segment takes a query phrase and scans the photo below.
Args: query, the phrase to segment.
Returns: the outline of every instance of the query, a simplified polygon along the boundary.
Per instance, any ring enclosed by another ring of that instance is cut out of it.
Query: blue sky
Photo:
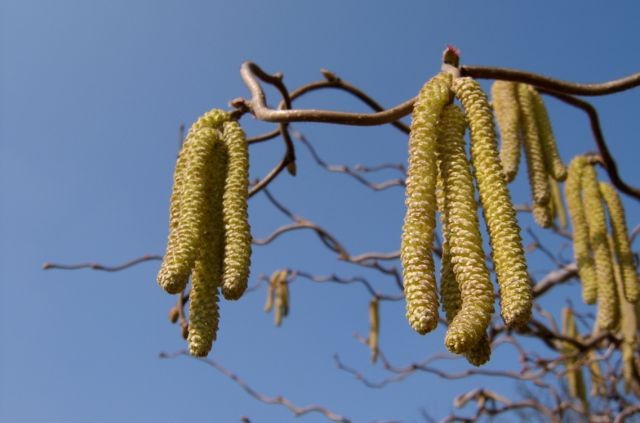
[[[246,414],[254,422],[325,421],[316,415],[297,419],[281,408],[258,403],[213,369],[191,359],[159,360],[159,351],[175,352],[184,346],[177,329],[165,317],[174,300],[155,285],[158,262],[146,263],[120,273],[43,271],[41,265],[49,261],[68,263],[94,261],[113,265],[147,253],[162,254],[165,245],[169,194],[178,141],[178,127],[214,107],[225,107],[230,99],[248,95],[238,73],[241,62],[252,59],[269,72],[282,71],[289,88],[320,78],[319,68],[328,68],[390,107],[415,95],[426,79],[437,73],[443,46],[452,43],[462,50],[462,63],[511,67],[583,82],[608,81],[640,70],[636,2],[565,2],[391,2],[199,1],[62,1],[1,0],[0,5],[0,329],[0,422],[237,421]],[[301,281],[291,284],[292,312],[280,329],[273,328],[272,317],[263,313],[264,289],[222,306],[221,328],[212,357],[267,395],[281,394],[302,405],[316,401],[359,422],[380,419],[419,421],[420,407],[439,418],[450,410],[453,395],[483,384],[504,393],[514,389],[513,382],[478,379],[447,383],[423,373],[379,391],[366,388],[334,366],[333,353],[375,378],[385,374],[368,363],[368,351],[351,337],[354,332],[366,334],[368,293],[360,286],[317,285]],[[344,175],[328,175],[318,168],[300,145],[297,178],[282,175],[271,190],[295,212],[328,228],[353,252],[397,250],[404,210],[402,189],[396,188],[372,194]],[[354,128],[300,123],[294,127],[304,133],[329,163],[406,162],[406,137],[391,128]],[[268,247],[255,247],[251,280],[285,266],[320,274],[365,275],[384,292],[395,292],[389,280],[337,262],[312,234],[300,232],[282,237]],[[601,115],[604,130],[624,178],[640,185],[636,123],[640,92],[635,91],[593,100]],[[403,303],[383,303],[381,344],[395,362],[403,365],[444,349],[441,330],[421,338],[405,324]],[[594,149],[585,116],[551,99],[548,104],[563,159]],[[259,195],[249,205],[254,236],[263,237],[287,221]],[[343,94],[325,91],[300,100],[299,107],[367,110]],[[280,140],[251,149],[252,178],[263,174],[280,158]],[[580,302],[576,284],[544,303],[556,314],[568,296]],[[516,203],[526,201],[529,193],[522,176],[512,186]],[[242,122],[250,135],[272,127],[247,117]],[[531,268],[542,273],[552,265],[536,253],[530,257]],[[638,223],[637,203],[625,199],[630,226]],[[569,248],[551,235],[545,239],[570,257]],[[497,352],[492,367],[513,357],[509,352]],[[464,369],[468,364],[457,360],[447,368]]]

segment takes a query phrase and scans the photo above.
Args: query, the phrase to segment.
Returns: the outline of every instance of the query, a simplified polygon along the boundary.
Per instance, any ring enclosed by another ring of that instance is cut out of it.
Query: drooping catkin
[[[536,118],[536,113],[531,91],[527,85],[519,83],[517,89],[520,114],[523,132],[523,142],[531,192],[533,200],[537,205],[544,205],[548,204],[550,197],[550,190],[545,161],[539,130]]]
[[[492,114],[486,96],[477,81],[467,77],[455,79],[453,86],[455,94],[463,104],[471,134],[471,157],[476,180],[492,247],[492,255],[500,291],[502,316],[507,326],[523,326],[531,319],[532,295],[522,243],[514,209],[511,201],[498,152]]]
[[[625,386],[625,391],[629,393],[634,383],[634,354],[638,349],[637,324],[636,305],[626,300],[624,293],[625,291],[622,268],[614,264],[616,287],[620,302],[620,330],[622,337],[622,346],[621,344],[622,355],[623,375]],[[614,254],[614,248],[612,248],[612,254]]]
[[[550,179],[549,183],[551,187],[551,199],[550,203],[552,206],[552,215],[553,219],[557,219],[559,224],[559,228],[566,229],[567,227],[567,214],[562,197],[560,188],[558,182]]]
[[[240,298],[246,289],[248,281],[251,251],[251,234],[248,219],[247,205],[249,181],[248,166],[248,145],[244,132],[236,121],[224,122],[223,129],[223,139],[228,151],[228,167],[223,198],[223,214],[225,233],[224,263],[222,293],[226,299],[235,300]]]
[[[442,245],[441,268],[440,295],[442,306],[448,322],[452,322],[459,310],[462,303],[459,286],[454,274],[450,258],[449,247],[446,239],[447,235],[446,224],[444,221],[443,215],[443,230],[444,240]],[[476,344],[463,353],[468,362],[475,366],[480,366],[489,361],[491,353],[491,348],[488,336],[485,333]]]
[[[377,297],[375,297],[370,301],[368,310],[370,327],[368,339],[368,344],[370,349],[371,355],[371,362],[375,363],[377,360],[379,352],[379,301]]]
[[[567,170],[559,154],[546,107],[540,95],[534,87],[528,86],[532,103],[539,136],[544,158],[545,166],[548,173],[551,176],[557,181],[564,181],[567,176]]]
[[[638,279],[635,268],[633,254],[631,250],[628,233],[624,208],[617,192],[612,186],[604,182],[600,182],[600,191],[607,205],[609,213],[612,231],[615,254],[622,275],[624,290],[624,298],[631,303],[638,301],[639,293]]]
[[[432,248],[434,237],[436,204],[435,189],[437,173],[435,151],[437,135],[437,125],[441,111],[450,98],[451,74],[441,73],[430,80],[422,88],[414,105],[409,143],[409,161],[406,185],[406,202],[407,209],[404,221],[401,246],[401,260],[403,268],[404,291],[407,304],[407,318],[414,331],[424,334],[434,329],[438,321],[438,304]]]
[[[229,119],[229,114],[219,109],[215,109],[206,113],[195,122],[190,129],[179,154],[174,174],[174,182],[171,196],[169,234],[166,252],[157,279],[160,286],[169,293],[176,294],[185,288],[197,255],[196,247],[197,243],[197,218],[194,222],[194,208],[198,205],[192,202],[197,198],[198,182],[202,177],[204,170],[202,166],[202,159],[203,149],[199,147],[193,149],[195,135],[201,128],[216,128]],[[189,197],[185,197],[185,190],[189,191]]]
[[[589,235],[589,239],[594,259],[597,282],[597,294],[598,306],[597,325],[602,329],[614,329],[618,320],[618,302],[607,234],[607,225],[603,202],[595,169],[591,164],[583,167],[581,182],[583,193],[582,198]]]
[[[575,346],[568,342],[564,342],[564,344],[561,348],[562,353],[570,358],[565,358],[566,375],[569,395],[575,398],[580,399],[585,406],[588,404],[586,396],[586,390],[581,366],[580,366],[576,357],[571,357],[576,355],[576,350]],[[574,339],[578,337],[577,329],[571,308],[564,307],[562,317],[563,335]]]
[[[548,228],[552,226],[553,222],[553,214],[551,202],[545,205],[541,205],[534,203],[532,206],[532,214],[537,225],[543,228]]]
[[[500,133],[501,142],[500,157],[507,182],[512,182],[517,174],[520,159],[521,149],[521,141],[519,108],[517,96],[517,83],[509,81],[504,81],[498,80],[493,83],[491,91],[492,97],[492,103]]]
[[[602,396],[606,395],[606,390],[605,381],[602,372],[597,354],[592,348],[587,354],[588,357],[590,377],[591,377],[591,385],[590,396]]]
[[[219,320],[218,297],[218,288],[221,282],[222,270],[222,256],[224,245],[224,233],[222,225],[222,198],[224,187],[224,176],[226,172],[226,152],[217,130],[210,128],[202,128],[193,134],[194,137],[202,137],[207,140],[208,157],[205,166],[205,174],[202,191],[205,199],[203,213],[202,234],[199,241],[198,256],[192,272],[192,285],[189,297],[189,318],[188,341],[190,353],[195,356],[206,356],[211,349],[213,342],[216,338]]]
[[[574,256],[577,264],[579,276],[582,283],[582,293],[583,301],[587,304],[591,304],[595,303],[597,296],[597,282],[595,270],[595,264],[592,256],[591,245],[584,207],[582,199],[582,176],[583,170],[588,164],[588,159],[584,156],[576,156],[570,163],[568,169],[568,175],[565,186],[565,194],[569,213],[573,229],[573,242]]]
[[[445,195],[444,208],[449,254],[454,273],[460,292],[461,304],[457,313],[449,325],[445,340],[445,344],[450,351],[459,354],[464,353],[477,344],[486,331],[493,312],[493,288],[485,261],[477,214],[477,206],[470,166],[466,156],[464,137],[466,126],[463,112],[456,105],[447,105],[442,112],[438,132],[437,157],[441,172]]]

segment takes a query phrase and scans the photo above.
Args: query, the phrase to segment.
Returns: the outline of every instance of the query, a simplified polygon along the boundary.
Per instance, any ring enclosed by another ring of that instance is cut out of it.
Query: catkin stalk
[[[573,242],[574,256],[576,261],[581,282],[582,282],[582,293],[583,301],[587,304],[591,304],[595,303],[597,296],[597,282],[595,270],[595,264],[592,256],[590,239],[582,197],[582,176],[583,170],[588,164],[588,159],[584,156],[576,156],[570,163],[568,170],[568,175],[565,187],[565,194],[569,213],[573,229]]]
[[[614,329],[619,318],[618,302],[607,234],[607,225],[603,202],[594,166],[588,165],[583,167],[582,178],[583,201],[591,248],[593,252],[597,282],[597,292],[598,306],[597,325],[602,329]]]
[[[459,354],[466,352],[484,336],[493,312],[493,288],[485,261],[477,214],[477,206],[470,166],[466,156],[464,137],[466,126],[463,112],[456,105],[448,105],[442,111],[438,133],[437,155],[445,193],[444,210],[450,259],[460,292],[461,304],[458,311],[449,326],[444,343],[451,352]]]
[[[492,247],[492,255],[500,291],[502,317],[508,326],[523,326],[530,320],[532,304],[532,296],[519,229],[498,153],[492,114],[486,96],[477,81],[464,77],[455,79],[453,86],[455,94],[463,104],[471,134],[471,157],[476,180]]]
[[[223,137],[228,153],[228,167],[223,198],[223,214],[225,233],[225,242],[222,293],[226,299],[235,300],[240,298],[246,289],[248,281],[251,251],[251,234],[248,219],[247,205],[249,180],[248,167],[248,147],[246,137],[239,124],[235,121],[224,122],[223,131]]]
[[[492,86],[492,103],[500,133],[501,142],[500,157],[507,182],[512,182],[517,174],[521,154],[520,150],[521,140],[519,108],[517,96],[517,86],[516,82],[496,80]]]
[[[426,83],[421,90],[414,106],[409,143],[409,160],[406,187],[406,202],[407,209],[404,221],[401,246],[401,260],[403,268],[404,292],[407,303],[407,318],[414,331],[424,334],[434,329],[438,321],[438,304],[432,248],[434,237],[436,204],[435,189],[437,173],[435,151],[437,132],[436,128],[441,111],[450,98],[451,74],[441,73]]]

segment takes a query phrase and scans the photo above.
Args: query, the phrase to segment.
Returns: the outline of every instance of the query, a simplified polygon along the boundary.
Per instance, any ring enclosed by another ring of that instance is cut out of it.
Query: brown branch
[[[460,70],[462,76],[470,76],[479,79],[485,79],[504,80],[525,83],[550,91],[572,95],[595,96],[612,94],[624,91],[635,87],[640,86],[640,73],[636,73],[619,79],[602,83],[589,84],[569,82],[533,73],[512,69],[505,68],[464,65]]]
[[[116,266],[109,266],[93,262],[67,265],[47,262],[42,265],[43,270],[55,269],[64,270],[75,270],[87,268],[94,270],[97,270],[111,272],[117,272],[147,261],[157,261],[162,260],[162,255],[145,255]]]
[[[581,99],[562,93],[541,89],[539,92],[551,95],[564,102],[583,110],[587,115],[590,121],[591,129],[602,160],[602,165],[609,176],[613,185],[626,194],[640,200],[640,189],[632,186],[623,181],[620,175],[615,161],[611,154],[603,134],[600,123],[598,114],[595,108],[589,103]]]
[[[165,353],[161,353],[159,358],[174,358],[180,356],[188,357],[202,362],[214,368],[225,376],[233,381],[252,397],[266,404],[274,405],[281,405],[285,407],[293,413],[297,417],[312,413],[318,413],[323,415],[330,421],[342,423],[354,423],[351,419],[340,415],[329,410],[328,408],[315,404],[299,407],[283,396],[270,397],[259,392],[254,389],[238,376],[215,361],[207,358],[198,358],[190,356],[186,351],[179,351],[172,354]]]

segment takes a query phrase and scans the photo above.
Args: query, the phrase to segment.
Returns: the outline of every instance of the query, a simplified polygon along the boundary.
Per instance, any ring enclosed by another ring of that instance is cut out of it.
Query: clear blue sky
[[[319,68],[329,68],[390,107],[416,94],[423,82],[438,71],[441,52],[447,43],[460,47],[466,64],[512,67],[584,82],[602,81],[640,71],[637,2],[435,2],[167,1],[62,1],[0,0],[0,422],[238,422],[244,414],[254,422],[325,421],[316,415],[297,419],[282,408],[258,403],[213,369],[191,359],[160,360],[157,353],[184,348],[177,329],[165,317],[174,300],[155,285],[158,262],[146,263],[121,273],[42,271],[45,261],[69,263],[88,261],[116,264],[146,253],[162,253],[165,245],[169,196],[180,122],[189,123],[206,110],[248,94],[237,72],[242,61],[253,60],[270,72],[283,71],[289,88],[320,78]],[[367,293],[359,286],[346,287],[298,282],[291,285],[292,313],[280,329],[273,328],[272,317],[263,313],[264,289],[222,306],[221,331],[211,356],[268,395],[281,394],[302,405],[316,401],[359,422],[386,419],[420,422],[419,407],[439,418],[450,410],[453,395],[485,383],[503,393],[514,389],[512,382],[475,379],[453,383],[422,374],[381,390],[370,390],[333,366],[333,353],[376,378],[384,374],[368,363],[368,351],[351,337],[353,332],[367,333]],[[343,175],[327,175],[317,168],[303,148],[299,147],[298,178],[283,175],[271,190],[297,213],[332,230],[352,252],[397,250],[404,207],[401,188],[374,195]],[[406,162],[406,138],[390,128],[358,128],[296,124],[330,163]],[[336,262],[312,234],[302,233],[283,237],[268,248],[256,247],[251,278],[287,266],[321,274],[366,275],[383,291],[394,292],[389,280]],[[640,90],[594,100],[601,113],[604,130],[624,177],[639,185],[637,116]],[[412,333],[404,320],[403,303],[382,305],[382,346],[396,363],[405,364],[444,349],[442,329],[423,338]],[[549,106],[564,160],[594,148],[585,116],[550,99]],[[262,238],[285,221],[260,195],[249,206],[254,235]],[[342,110],[366,110],[361,105],[334,91],[301,100],[300,107],[330,107]],[[278,159],[282,146],[278,141],[252,148],[252,178],[262,174]],[[242,121],[250,135],[269,128],[247,118]],[[527,200],[522,177],[513,186],[517,203]],[[550,264],[536,255],[531,257],[532,270],[549,270]],[[639,223],[636,203],[627,201],[630,225]],[[556,314],[565,300],[558,298],[547,302]],[[564,292],[580,302],[576,284]],[[456,361],[447,368],[466,369],[465,361]],[[512,359],[509,353],[496,352],[497,358]]]

